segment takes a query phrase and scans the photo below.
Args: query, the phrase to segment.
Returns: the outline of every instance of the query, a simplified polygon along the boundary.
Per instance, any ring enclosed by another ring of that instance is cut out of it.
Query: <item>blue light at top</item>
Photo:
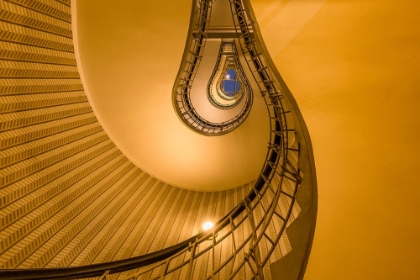
[[[226,94],[228,96],[233,96],[240,91],[240,83],[237,79],[236,81],[236,73],[235,69],[229,68],[226,72],[224,78],[222,82],[222,89],[225,95]]]

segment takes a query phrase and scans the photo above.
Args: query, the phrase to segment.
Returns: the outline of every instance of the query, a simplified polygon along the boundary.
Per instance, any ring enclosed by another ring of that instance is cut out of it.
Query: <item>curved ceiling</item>
[[[181,62],[188,31],[192,0],[162,2],[158,1],[77,1],[77,34],[80,59],[92,107],[109,136],[125,155],[140,168],[169,184],[189,189],[208,191],[224,190],[242,185],[256,179],[265,158],[269,134],[269,125],[266,107],[260,94],[255,94],[253,107],[246,121],[237,129],[225,136],[209,137],[195,133],[184,125],[173,110],[171,97],[173,85]],[[210,76],[216,61],[218,44],[208,44],[215,49],[214,61],[203,64]],[[208,114],[199,103],[204,102],[210,104],[205,93],[204,98],[195,100],[197,107],[201,107],[202,112]],[[227,113],[223,110],[214,109],[209,112],[219,111],[222,115]],[[201,80],[196,83],[201,83],[205,89],[206,81]]]

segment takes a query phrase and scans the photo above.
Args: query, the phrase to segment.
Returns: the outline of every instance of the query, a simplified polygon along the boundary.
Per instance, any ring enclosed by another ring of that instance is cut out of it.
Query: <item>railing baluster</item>
[[[257,267],[257,273],[261,278],[259,279],[263,279],[263,274],[261,264],[261,260],[259,248],[259,245],[257,241],[258,240],[256,227],[255,224],[254,216],[251,203],[249,199],[247,199],[243,202],[245,202],[245,207],[248,214],[249,221],[252,231],[252,235],[251,248],[252,248],[251,252],[251,256],[253,257]],[[251,268],[252,268],[251,264],[248,263]]]
[[[196,250],[197,242],[196,240],[194,243],[193,241],[192,247],[190,244],[191,252],[190,261],[188,266],[187,279],[193,280],[193,273],[194,259]]]

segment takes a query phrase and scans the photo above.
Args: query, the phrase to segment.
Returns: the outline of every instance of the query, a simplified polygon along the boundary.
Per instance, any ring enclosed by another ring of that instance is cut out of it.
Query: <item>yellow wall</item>
[[[418,253],[420,249],[420,224],[418,216],[420,212],[419,164],[420,108],[420,4],[416,1],[262,1],[253,0],[252,4],[260,22],[265,41],[274,61],[297,101],[309,129],[314,149],[319,191],[319,210],[314,243],[305,279],[420,279],[420,273]]]

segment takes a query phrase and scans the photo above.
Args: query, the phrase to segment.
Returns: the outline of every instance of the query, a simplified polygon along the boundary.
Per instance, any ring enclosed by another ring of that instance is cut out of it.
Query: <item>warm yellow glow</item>
[[[206,222],[202,225],[202,229],[205,231],[210,229],[215,225],[211,222]]]

